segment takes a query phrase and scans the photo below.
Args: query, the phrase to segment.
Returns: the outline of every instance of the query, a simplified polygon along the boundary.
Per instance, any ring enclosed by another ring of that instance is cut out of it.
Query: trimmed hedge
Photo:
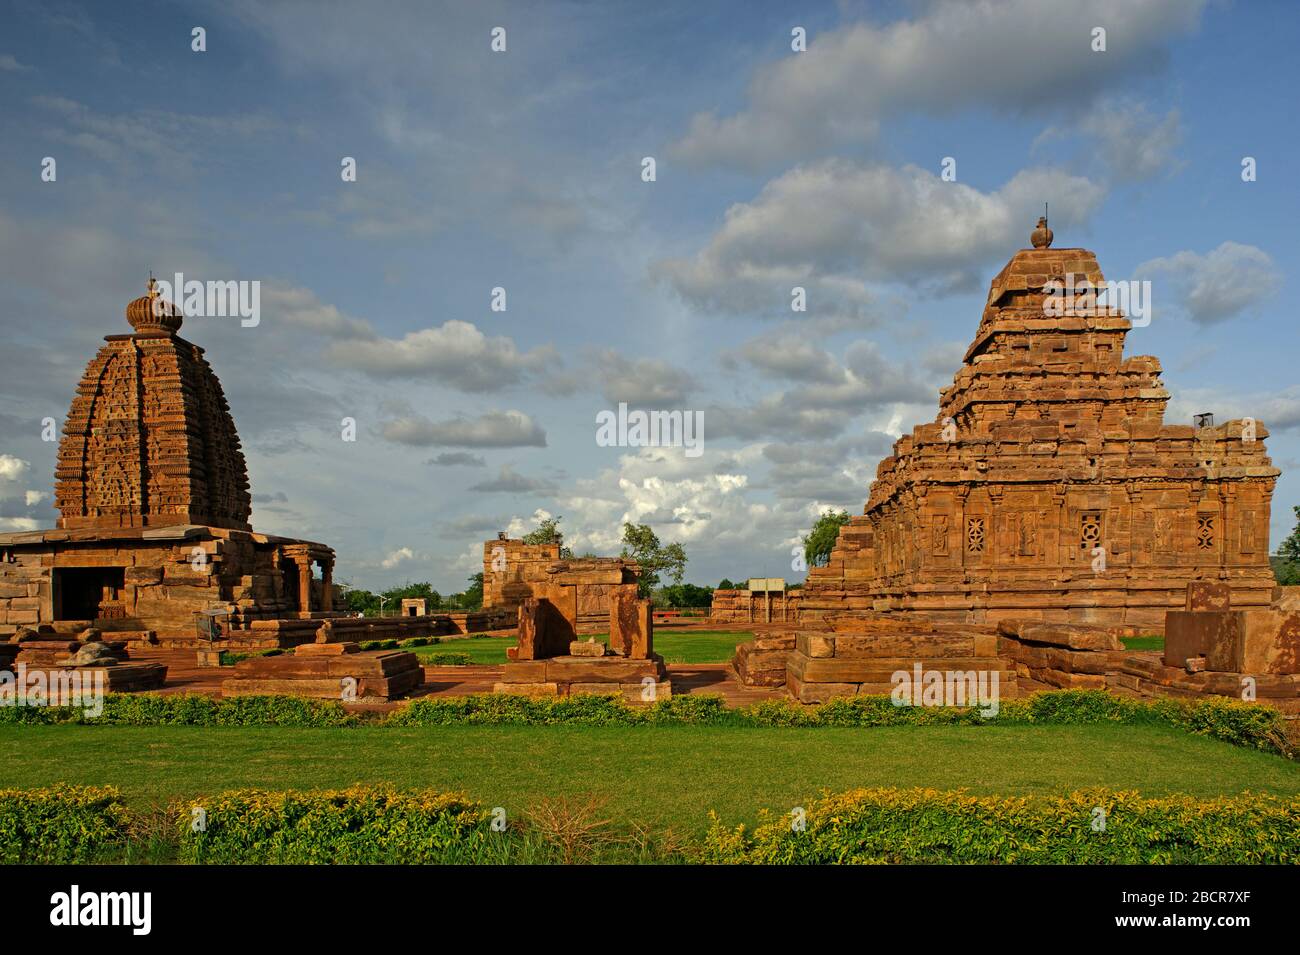
[[[1060,796],[982,796],[925,789],[864,789],[820,796],[806,805],[800,831],[786,813],[767,813],[751,834],[743,825],[728,829],[716,816],[703,841],[680,846],[681,859],[716,864],[1300,864],[1300,797],[1245,794],[1212,799],[1171,796],[1149,799],[1127,791],[1091,789]],[[491,814],[481,803],[437,791],[402,793],[382,787],[357,786],[352,789],[297,793],[240,790],[173,804],[169,839],[178,862],[200,864],[418,864],[521,860],[537,832],[492,832]],[[83,864],[124,859],[134,825],[147,819],[128,810],[113,787],[58,786],[39,790],[0,790],[0,864]]]
[[[285,655],[285,650],[281,648],[271,648],[267,650],[243,652],[238,652],[227,650],[221,651],[219,655],[219,665],[225,667],[233,667],[238,663],[248,659]]]
[[[67,723],[148,726],[159,725],[325,727],[352,726],[361,722],[357,715],[348,712],[340,702],[289,696],[254,696],[227,698],[215,698],[197,694],[109,693],[104,696],[104,711],[97,717],[88,717],[82,707],[0,706],[0,723],[54,724]]]
[[[125,840],[128,815],[118,789],[111,787],[85,787],[61,785],[49,788],[30,790],[0,789],[0,864],[70,864],[100,861],[121,848]]]
[[[1074,792],[1064,797],[975,797],[962,792],[876,788],[825,795],[805,806],[804,829],[796,832],[792,816],[770,817],[749,834],[744,827],[726,828],[714,816],[701,858],[709,863],[805,864],[849,863],[1098,864],[1292,864],[1300,862],[1300,797],[1281,798],[1252,794],[1203,800],[1180,796],[1145,799],[1135,793],[1099,789]],[[1103,818],[1104,829],[1094,827]]]
[[[704,840],[680,846],[681,859],[717,864],[1293,864],[1300,863],[1300,795],[1282,798],[1248,793],[1211,799],[1176,796],[1144,798],[1136,793],[1096,788],[1058,796],[1001,797],[921,789],[875,788],[824,795],[804,806],[803,828],[796,831],[789,814],[767,813],[754,831],[723,826],[716,814]],[[541,833],[512,825],[506,834],[491,831],[491,814],[484,806],[457,795],[433,791],[399,792],[383,787],[360,786],[344,790],[313,792],[234,791],[173,804],[167,840],[181,862],[227,864],[413,864],[524,861]],[[0,790],[0,864],[61,864],[121,861],[129,856],[133,829],[143,829],[147,814],[128,811],[115,788],[62,786],[28,791]]]
[[[214,798],[191,800],[179,812],[181,861],[194,863],[323,864],[432,864],[478,859],[491,833],[489,814],[479,805],[459,796],[430,791],[401,793],[381,788],[356,787],[345,790],[317,792],[269,792],[254,790],[228,792]],[[196,809],[203,812],[203,825],[198,825]]]
[[[1291,756],[1281,713],[1269,707],[1214,697],[1198,700],[1173,699],[1141,700],[1118,697],[1103,690],[1062,690],[1002,702],[998,716],[984,719],[975,708],[895,706],[889,697],[846,697],[810,707],[790,700],[769,700],[747,707],[731,708],[717,695],[678,696],[643,707],[633,707],[616,696],[528,697],[495,694],[415,700],[389,716],[384,723],[399,726],[446,725],[457,723],[525,725],[583,724],[588,725],[688,724],[763,727],[867,727],[909,725],[986,725],[1009,724],[1079,725],[1106,723],[1164,725],[1246,747]]]
[[[1140,700],[1115,696],[1103,690],[1061,690],[1003,702],[996,718],[983,718],[975,708],[895,706],[888,697],[846,697],[811,707],[788,700],[769,700],[747,707],[729,708],[720,696],[705,694],[678,696],[646,706],[632,706],[614,694],[545,698],[495,694],[417,699],[383,717],[350,713],[341,702],[286,696],[256,696],[219,699],[194,694],[106,694],[103,714],[92,720],[78,707],[0,707],[0,723],[87,723],[91,724],[332,727],[364,725],[439,726],[465,723],[483,725],[552,725],[563,724],[617,726],[679,724],[757,727],[868,727],[910,725],[1084,725],[1104,723],[1162,725],[1254,749],[1293,757],[1282,714],[1270,707],[1221,698]]]
[[[432,654],[421,662],[426,665],[437,666],[467,666],[473,662],[470,654],[455,652],[438,652]]]

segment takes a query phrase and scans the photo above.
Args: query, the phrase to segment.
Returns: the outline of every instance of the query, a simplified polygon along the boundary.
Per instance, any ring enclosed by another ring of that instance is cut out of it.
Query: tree
[[[695,585],[690,583],[682,583],[663,587],[655,592],[653,599],[656,606],[679,608],[708,608],[712,605],[713,588]]]
[[[649,598],[660,584],[662,573],[670,576],[675,584],[681,584],[687,558],[682,546],[679,542],[664,546],[649,525],[623,523],[623,546],[621,556],[635,560],[641,568],[638,590],[640,598]]]
[[[482,608],[484,581],[484,574],[480,571],[468,578],[470,585],[460,596],[463,607],[468,610],[477,610]]]
[[[1300,584],[1300,506],[1294,506],[1293,510],[1297,519],[1297,525],[1288,538],[1282,542],[1277,551],[1273,565],[1275,577],[1279,585],[1288,586]]]
[[[729,579],[724,577],[718,584],[716,589],[723,590],[730,590],[737,589],[737,585]]]
[[[344,605],[348,611],[355,613],[359,612],[368,617],[377,616],[379,607],[379,599],[377,595],[367,590],[352,587],[345,582],[340,585],[343,589]]]
[[[524,535],[521,539],[525,544],[534,545],[560,544],[560,559],[573,559],[573,553],[571,549],[563,545],[563,536],[558,527],[562,516],[544,518],[536,529]]]
[[[809,567],[826,565],[839,535],[840,528],[849,522],[850,516],[847,511],[828,511],[820,516],[809,534],[802,538],[806,563]]]
[[[442,604],[442,598],[439,592],[433,589],[430,582],[420,582],[414,583],[408,582],[402,586],[390,588],[382,593],[382,612],[386,615],[400,612],[401,600],[410,598],[415,599],[423,598],[426,602],[426,609],[431,612],[440,608]]]

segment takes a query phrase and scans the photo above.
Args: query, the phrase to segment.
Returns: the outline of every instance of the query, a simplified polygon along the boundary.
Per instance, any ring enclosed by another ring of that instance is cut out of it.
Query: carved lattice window
[[[1081,515],[1080,534],[1080,548],[1090,552],[1095,547],[1100,546],[1102,537],[1102,526],[1100,512],[1086,512]]]
[[[983,517],[972,517],[967,519],[966,538],[966,545],[969,553],[983,553],[985,545],[985,521]]]
[[[1215,545],[1214,522],[1214,515],[1198,515],[1197,520],[1196,540],[1198,548],[1204,550],[1213,549]]]

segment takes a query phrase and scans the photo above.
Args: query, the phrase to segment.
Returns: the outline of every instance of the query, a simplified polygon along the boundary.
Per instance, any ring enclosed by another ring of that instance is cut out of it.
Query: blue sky
[[[790,549],[826,506],[860,511],[877,462],[898,434],[929,420],[977,325],[989,279],[1025,240],[1046,200],[1059,245],[1093,248],[1108,278],[1151,278],[1154,321],[1130,333],[1126,353],[1158,355],[1172,396],[1166,420],[1187,424],[1195,411],[1260,418],[1281,477],[1274,498],[1273,545],[1289,532],[1300,491],[1300,388],[1292,371],[1297,331],[1284,312],[1297,262],[1294,93],[1299,17],[1289,3],[1115,2],[747,4],[237,3],[0,3],[0,271],[0,528],[51,526],[54,445],[40,440],[41,418],[63,419],[79,374],[103,335],[126,331],[122,310],[148,273],[262,282],[262,324],[195,316],[181,333],[203,347],[224,385],[248,455],[257,529],[329,542],[339,553],[338,577],[369,587],[426,579],[448,592],[481,565],[481,541],[558,514],[576,550],[615,554],[622,521],[643,521],[687,548],[689,580],[792,573]],[[595,414],[618,403],[704,411],[705,454],[595,446]],[[789,311],[793,284],[808,288],[808,312]],[[791,51],[791,28],[807,30],[808,52]],[[357,182],[341,181],[343,156],[358,160]],[[943,157],[957,159],[957,182],[939,179]],[[507,289],[507,312],[488,308],[495,286]],[[1258,181],[1241,182],[1244,156],[1258,161]],[[357,441],[340,440],[343,416],[358,421]],[[192,27],[206,29],[207,52],[191,51]],[[507,52],[489,49],[495,26],[506,28]],[[57,159],[57,181],[40,181],[45,156]],[[644,156],[656,158],[657,181],[640,180]],[[1107,29],[1107,51],[1090,49],[1094,26]]]

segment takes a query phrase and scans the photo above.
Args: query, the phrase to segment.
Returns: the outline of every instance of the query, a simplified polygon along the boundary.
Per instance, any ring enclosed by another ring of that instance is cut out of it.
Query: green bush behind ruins
[[[199,695],[108,694],[99,717],[88,717],[82,709],[71,707],[0,707],[0,724],[176,725],[221,726],[340,727],[367,725],[406,727],[454,725],[577,725],[600,726],[706,725],[756,727],[862,727],[917,725],[1027,725],[1149,724],[1168,726],[1236,745],[1290,757],[1295,754],[1286,737],[1283,717],[1271,707],[1217,698],[1139,700],[1117,697],[1102,690],[1067,690],[1042,693],[1002,703],[997,717],[986,719],[974,708],[896,706],[889,697],[851,697],[809,707],[788,700],[770,700],[744,707],[729,708],[719,696],[703,694],[679,696],[644,707],[629,705],[618,697],[595,695],[548,698],[493,694],[416,699],[387,714],[357,713],[338,702],[286,696],[256,696],[219,699]]]

